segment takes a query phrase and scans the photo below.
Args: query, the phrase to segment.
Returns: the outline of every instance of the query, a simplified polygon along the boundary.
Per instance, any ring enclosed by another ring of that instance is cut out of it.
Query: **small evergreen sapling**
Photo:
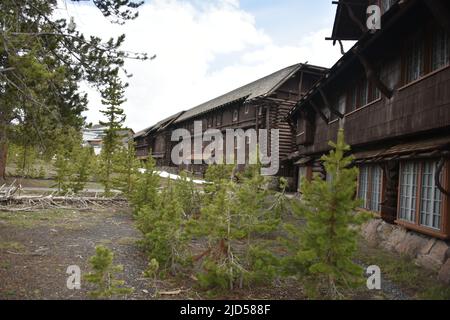
[[[354,212],[360,202],[355,200],[356,180],[358,173],[358,168],[350,168],[353,158],[344,154],[351,149],[344,141],[344,131],[339,130],[337,142],[329,144],[333,149],[330,154],[322,157],[327,174],[331,177],[326,181],[317,176],[312,182],[303,181],[303,194],[302,203],[293,207],[294,211],[306,220],[306,226],[300,230],[296,227],[290,226],[291,244],[290,249],[294,249],[293,255],[286,259],[287,269],[295,273],[303,275],[305,280],[311,280],[310,287],[315,294],[324,294],[328,297],[333,298],[341,297],[340,288],[357,286],[363,282],[363,269],[352,261],[357,245],[358,232],[356,227],[365,220],[367,216]]]
[[[84,190],[87,183],[92,172],[93,164],[93,157],[94,157],[92,148],[88,147],[84,147],[77,145],[72,151],[70,159],[70,180],[69,187],[74,193],[78,193]]]
[[[119,265],[112,265],[114,257],[114,254],[107,248],[103,246],[97,246],[95,255],[91,257],[89,261],[94,271],[85,276],[85,279],[90,283],[96,286],[96,290],[92,291],[89,293],[92,297],[99,298],[106,298],[121,295],[126,295],[132,293],[134,289],[122,287],[126,283],[122,280],[118,280],[115,278],[115,274],[123,271],[123,266]]]
[[[113,179],[113,185],[115,189],[120,190],[128,199],[132,195],[134,188],[136,184],[139,173],[140,165],[141,165],[140,161],[136,159],[135,148],[135,143],[132,138],[128,142],[127,147],[121,148],[116,152],[114,160],[114,171],[116,175]]]
[[[158,195],[160,184],[160,178],[155,169],[155,160],[150,156],[145,163],[144,169],[138,174],[135,186],[132,190],[130,197],[130,202],[133,208],[134,213],[138,214],[144,206],[150,208],[156,208],[158,205]]]
[[[260,175],[258,166],[250,167],[246,172],[235,179],[233,172],[228,166],[211,166],[208,170],[207,175],[208,181],[214,181],[214,183],[205,187],[206,199],[198,219],[190,221],[189,228],[193,236],[202,237],[206,236],[208,240],[208,247],[203,254],[195,258],[195,260],[203,259],[202,266],[203,271],[198,276],[199,282],[202,287],[213,289],[228,289],[232,290],[236,287],[242,287],[244,283],[255,279],[256,274],[253,268],[255,260],[256,247],[252,247],[254,234],[264,235],[275,228],[278,223],[264,207],[264,202],[267,192],[264,188],[266,180]],[[263,271],[261,267],[258,272]]]
[[[187,246],[188,238],[184,226],[186,222],[183,209],[174,192],[173,188],[169,183],[169,186],[157,195],[157,202],[156,206],[144,206],[139,212],[137,216],[137,223],[138,229],[143,233],[144,238],[141,242],[149,257],[158,260],[161,273],[168,271],[175,273],[184,265],[187,260]]]
[[[174,195],[180,203],[183,209],[185,216],[189,217],[199,212],[201,204],[201,198],[200,194],[193,181],[193,177],[188,175],[188,172],[183,171],[179,174],[180,178],[174,181]]]

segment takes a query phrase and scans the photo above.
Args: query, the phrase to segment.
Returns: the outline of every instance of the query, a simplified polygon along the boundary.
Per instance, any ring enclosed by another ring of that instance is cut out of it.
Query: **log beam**
[[[383,95],[389,99],[391,99],[393,95],[393,90],[392,90],[385,85],[383,81],[382,81],[377,73],[374,68],[368,60],[360,51],[357,47],[356,47],[352,49],[353,53],[357,56],[360,62],[363,66],[365,70],[366,76],[380,91]]]
[[[329,101],[327,97],[322,89],[323,88],[319,88],[318,90],[323,100],[326,107],[333,113],[337,116],[342,119],[344,116],[344,115],[333,107],[332,106],[329,102]]]
[[[328,124],[329,123],[329,119],[326,116],[315,103],[311,100],[309,102],[310,104],[313,108],[325,122],[326,123]]]

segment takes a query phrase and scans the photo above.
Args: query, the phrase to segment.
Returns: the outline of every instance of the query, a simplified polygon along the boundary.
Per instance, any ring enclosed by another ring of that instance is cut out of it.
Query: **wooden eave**
[[[322,96],[321,92],[327,92],[327,87],[338,77],[356,62],[360,67],[365,68],[355,52],[364,55],[371,49],[374,43],[387,34],[394,28],[398,20],[408,13],[414,6],[423,0],[408,0],[401,3],[399,2],[395,3],[383,17],[382,23],[384,27],[379,31],[374,34],[370,32],[366,32],[356,44],[342,56],[318,82],[299,100],[295,106],[286,117],[293,118],[300,108],[306,108],[310,105],[310,101],[318,95]],[[322,100],[322,97],[317,98]]]

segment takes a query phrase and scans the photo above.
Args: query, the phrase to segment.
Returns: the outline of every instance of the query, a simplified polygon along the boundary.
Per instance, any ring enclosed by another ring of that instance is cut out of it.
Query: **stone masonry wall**
[[[414,232],[397,225],[389,224],[380,219],[375,219],[368,222],[362,226],[362,235],[368,241],[369,245],[382,248],[389,251],[413,258],[416,264],[430,270],[432,270],[438,273],[438,278],[442,283],[450,284],[450,242],[444,241]]]

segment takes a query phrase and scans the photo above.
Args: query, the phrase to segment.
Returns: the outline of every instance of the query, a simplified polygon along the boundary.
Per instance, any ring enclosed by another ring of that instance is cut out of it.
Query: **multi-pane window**
[[[437,162],[427,162],[423,164],[422,171],[421,196],[420,199],[421,206],[420,213],[420,224],[429,227],[436,229],[440,229],[441,220],[441,216],[442,198],[441,193],[438,189],[435,182],[435,178],[437,167]]]
[[[432,60],[431,65],[432,71],[437,70],[450,64],[450,44],[449,46],[450,38],[450,34],[439,28],[433,36],[432,55],[431,53]]]
[[[423,44],[420,38],[415,38],[410,44],[408,53],[406,57],[405,66],[405,79],[407,83],[414,81],[420,78],[423,74],[424,70],[423,55],[424,49]]]
[[[233,121],[238,121],[238,110],[234,110],[233,113]]]
[[[400,175],[400,182],[399,186],[400,190],[399,213],[399,219],[411,222],[413,222],[416,220],[417,192],[417,183],[419,171],[419,167],[418,163],[411,162],[409,163],[405,163],[401,166]]]
[[[416,80],[429,73],[447,66],[450,65],[450,34],[441,28],[432,24],[426,34],[423,32],[415,35],[405,43],[405,54],[403,63],[404,67],[403,74],[405,85]]]
[[[358,198],[363,201],[362,207],[368,210],[376,212],[381,212],[382,190],[383,172],[381,167],[377,165],[365,165],[360,167],[360,171],[358,183]]]
[[[438,230],[441,230],[442,204],[442,195],[436,184],[435,178],[438,164],[437,161],[424,161],[420,162],[406,162],[401,165],[400,178],[399,210],[398,215],[399,219],[422,226]]]
[[[365,79],[361,82],[359,90],[359,106],[363,106],[367,104],[368,102],[369,84],[367,80]]]
[[[380,98],[380,92],[378,88],[371,82],[364,78],[363,80],[356,84],[349,94],[347,112],[351,112],[355,110],[365,106]]]
[[[356,85],[351,91],[349,95],[347,112],[349,112],[353,111],[357,109],[358,93],[358,88]]]

